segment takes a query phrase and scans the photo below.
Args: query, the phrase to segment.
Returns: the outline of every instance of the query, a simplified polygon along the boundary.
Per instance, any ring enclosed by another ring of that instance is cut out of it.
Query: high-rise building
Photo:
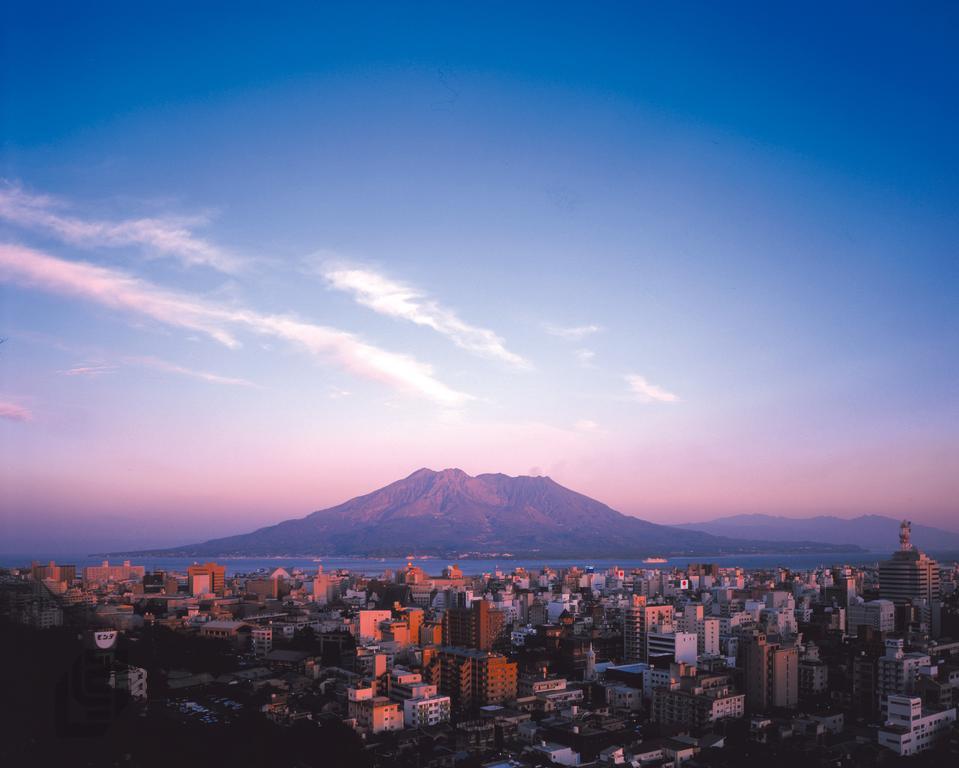
[[[799,659],[798,648],[768,642],[764,632],[754,631],[752,635],[744,638],[740,646],[746,698],[745,702],[747,710],[751,712],[763,712],[772,707],[792,708],[798,704],[799,682]]]
[[[225,593],[225,567],[212,562],[208,562],[202,565],[193,565],[188,567],[188,590],[191,595],[197,595],[210,593],[221,596]]]
[[[455,710],[461,712],[471,712],[482,706],[505,703],[516,698],[518,664],[510,661],[503,655],[471,648],[444,647],[439,649],[431,667],[430,675],[433,683],[437,685],[441,694],[449,696]]]
[[[489,601],[481,599],[474,599],[469,606],[452,606],[443,613],[443,629],[444,645],[451,646],[473,648],[486,651],[491,650],[496,639],[501,636],[505,627],[505,615],[502,611],[492,608]]]
[[[885,708],[886,699],[892,695],[912,694],[921,669],[931,665],[930,655],[919,652],[906,652],[904,640],[897,638],[890,638],[885,641],[885,654],[877,660],[877,679],[876,692],[879,698],[881,708]]]
[[[924,600],[929,601],[938,600],[940,596],[940,576],[938,563],[914,547],[910,542],[911,530],[911,522],[903,520],[900,527],[900,548],[890,559],[880,563],[879,573],[880,589],[880,597],[898,604]]]
[[[672,632],[674,622],[674,610],[672,605],[648,604],[645,597],[640,595],[633,595],[624,617],[624,658],[627,663],[647,661],[649,656],[648,638],[650,631]]]

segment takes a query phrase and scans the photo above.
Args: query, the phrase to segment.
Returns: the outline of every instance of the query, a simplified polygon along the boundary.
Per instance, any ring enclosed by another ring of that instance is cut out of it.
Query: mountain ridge
[[[830,540],[852,541],[870,551],[891,552],[897,548],[900,519],[883,515],[869,514],[845,519],[834,515],[821,515],[799,518],[754,513],[728,516],[695,523],[675,524],[677,528],[739,538],[746,540],[787,541],[812,535]],[[912,523],[912,543],[921,548],[931,550],[959,550],[959,533],[918,523]]]
[[[569,489],[544,476],[509,476],[498,472],[471,476],[456,467],[437,471],[422,467],[401,480],[334,506],[247,533],[171,548],[142,551],[134,554],[190,556],[243,556],[285,554],[376,556],[435,555],[494,555],[575,556],[698,555],[778,551],[859,551],[855,545],[814,542],[743,542],[702,532],[660,525],[621,513],[596,500]]]

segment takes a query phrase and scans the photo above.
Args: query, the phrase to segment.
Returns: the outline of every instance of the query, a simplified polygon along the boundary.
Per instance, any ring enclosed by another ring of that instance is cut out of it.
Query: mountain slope
[[[677,526],[686,530],[704,532],[719,536],[731,537],[744,540],[757,540],[786,542],[807,539],[831,541],[850,541],[867,550],[881,552],[891,552],[898,548],[899,519],[877,515],[865,515],[850,519],[846,519],[833,516],[819,516],[807,518],[790,518],[758,514],[748,514],[726,517],[700,523],[690,523]],[[912,542],[922,550],[959,550],[959,533],[913,523],[912,528]]]
[[[546,477],[512,477],[501,474],[484,474],[472,477],[457,468],[437,472],[423,468],[404,479],[340,505],[242,535],[228,537],[150,554],[203,556],[290,554],[386,555],[476,553],[613,556],[657,554],[713,554],[753,551],[840,550],[857,548],[821,544],[789,545],[739,542],[696,531],[682,531],[621,514],[602,503],[565,488]]]

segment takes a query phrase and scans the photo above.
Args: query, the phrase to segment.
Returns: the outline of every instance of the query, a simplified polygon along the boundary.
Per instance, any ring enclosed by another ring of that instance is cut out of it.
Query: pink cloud
[[[0,279],[21,285],[90,301],[130,314],[144,316],[167,325],[200,332],[231,348],[239,347],[240,343],[233,333],[236,328],[286,340],[313,354],[332,360],[355,375],[376,380],[447,406],[460,405],[473,398],[451,388],[436,378],[430,365],[403,354],[395,353],[365,342],[348,332],[299,320],[291,316],[262,314],[249,309],[216,305],[199,298],[166,290],[123,272],[83,262],[68,261],[16,244],[0,244]]]
[[[33,413],[28,409],[15,403],[0,401],[0,419],[22,422],[28,422],[33,420]]]

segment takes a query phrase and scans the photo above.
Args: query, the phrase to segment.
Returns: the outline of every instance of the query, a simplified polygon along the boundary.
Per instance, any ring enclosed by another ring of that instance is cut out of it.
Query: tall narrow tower
[[[584,680],[588,682],[595,681],[597,676],[595,667],[596,663],[596,655],[591,641],[589,647],[586,653],[586,663],[584,675]]]

